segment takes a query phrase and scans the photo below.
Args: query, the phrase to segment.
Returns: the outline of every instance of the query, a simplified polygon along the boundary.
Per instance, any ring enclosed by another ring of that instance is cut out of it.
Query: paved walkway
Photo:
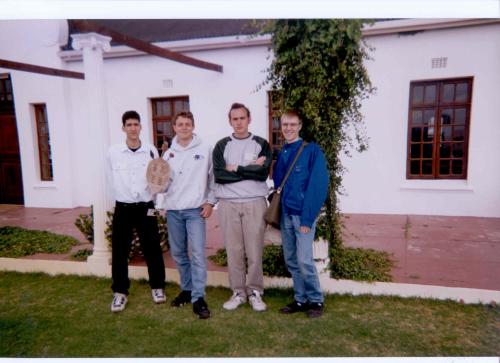
[[[487,289],[500,291],[500,218],[455,217],[357,214],[345,216],[344,242],[347,246],[369,248],[388,251],[393,254],[396,264],[392,272],[394,282]],[[0,226],[13,225],[33,229],[47,230],[73,236],[83,243],[75,249],[89,247],[83,236],[74,226],[74,222],[80,213],[89,213],[89,208],[59,209],[37,208],[25,208],[21,206],[0,205]],[[215,212],[207,224],[207,256],[215,254],[216,250],[224,246]],[[53,259],[68,259],[70,255],[35,255],[28,258]],[[226,271],[226,268],[218,266],[208,260],[208,268],[212,271]],[[167,252],[164,256],[167,267],[176,267]],[[145,264],[141,260],[133,264]]]

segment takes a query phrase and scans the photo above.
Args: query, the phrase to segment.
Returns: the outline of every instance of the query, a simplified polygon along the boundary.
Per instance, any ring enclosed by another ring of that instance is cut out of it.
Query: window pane
[[[441,141],[452,141],[452,130],[451,126],[443,126],[441,129]]]
[[[421,156],[421,144],[413,144],[411,145],[410,156],[412,158],[420,158]]]
[[[162,114],[166,116],[174,116],[172,115],[172,111],[171,102],[170,101],[163,101],[162,104]]]
[[[412,160],[410,163],[410,174],[415,175],[420,175],[420,161],[418,160]]]
[[[424,115],[424,123],[425,125],[429,125],[433,126],[434,125],[434,121],[435,111],[433,110],[425,110]]]
[[[175,113],[176,114],[182,111],[184,111],[183,108],[184,102],[181,100],[176,100],[174,105]]]
[[[459,109],[455,109],[455,114],[454,123],[458,125],[465,125],[466,114],[466,110],[465,108],[461,108]]]
[[[280,130],[280,119],[277,117],[273,117],[272,120],[272,128],[276,130]]]
[[[441,124],[444,125],[448,125],[452,123],[453,117],[453,109],[444,109],[441,113]]]
[[[189,103],[188,101],[184,101],[183,106],[183,110],[185,111],[189,111]]]
[[[153,104],[153,110],[154,116],[161,116],[162,114],[162,106],[161,101],[155,101]]]
[[[452,153],[453,157],[457,157],[459,158],[463,157],[463,143],[453,143]]]
[[[7,79],[5,83],[6,93],[12,93],[12,89],[11,80],[9,79]]]
[[[440,175],[449,175],[450,173],[450,161],[448,160],[441,160],[440,163],[440,172],[439,170]]]
[[[424,103],[428,104],[431,103],[435,103],[436,97],[436,87],[435,85],[425,86],[425,94]]]
[[[433,141],[434,133],[434,127],[425,127],[424,130],[424,141]]]
[[[156,122],[156,128],[157,134],[163,134],[165,129],[165,122]]]
[[[445,84],[443,88],[443,93],[442,98],[443,102],[450,103],[448,102],[453,102],[454,98],[454,84]]]
[[[415,125],[422,125],[423,120],[422,117],[422,111],[418,110],[412,112],[412,124]]]
[[[422,86],[417,86],[413,88],[413,92],[412,103],[417,104],[422,103],[423,101],[423,95],[424,87]]]
[[[423,157],[426,158],[432,158],[433,150],[433,144],[431,143],[425,143],[427,144],[423,144]]]
[[[466,83],[459,83],[458,85],[457,83],[456,90],[455,101],[458,102],[466,102],[468,98],[468,84]]]
[[[451,147],[450,148],[451,144],[449,143],[442,143],[440,146],[440,158],[448,158],[450,157]]]
[[[165,122],[164,128],[165,132],[165,134],[169,136],[173,136],[174,134],[173,127],[171,122]]]
[[[411,141],[416,142],[421,141],[422,139],[421,133],[422,129],[423,128],[412,128],[411,131]]]
[[[464,134],[465,130],[464,126],[455,126],[454,129],[453,141],[463,141],[464,139]]]
[[[459,175],[463,173],[463,161],[460,159],[456,160],[452,160],[452,174]]]
[[[432,160],[423,160],[422,163],[422,174],[425,175],[432,175]]]

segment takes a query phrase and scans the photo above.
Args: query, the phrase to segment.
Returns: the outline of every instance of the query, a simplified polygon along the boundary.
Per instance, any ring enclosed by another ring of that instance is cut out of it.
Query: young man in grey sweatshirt
[[[266,304],[262,301],[263,289],[262,257],[264,242],[265,223],[263,218],[267,205],[265,197],[269,191],[266,182],[272,160],[271,150],[268,142],[264,139],[249,132],[249,125],[251,121],[250,112],[247,107],[239,103],[234,103],[231,107],[228,115],[230,124],[234,131],[232,135],[221,139],[216,145],[213,152],[213,164],[216,187],[216,196],[219,201],[218,210],[228,261],[228,271],[230,286],[233,291],[233,296],[222,306],[228,310],[233,310],[248,300],[255,311],[266,311]],[[248,263],[248,279],[246,279],[246,263]]]

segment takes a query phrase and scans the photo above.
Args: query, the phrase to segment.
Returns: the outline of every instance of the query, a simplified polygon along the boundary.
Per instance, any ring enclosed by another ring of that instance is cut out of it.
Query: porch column
[[[91,138],[86,151],[88,155],[89,165],[86,166],[92,181],[88,186],[93,191],[94,239],[93,253],[87,260],[90,272],[95,275],[104,276],[110,276],[110,253],[105,235],[106,211],[111,208],[109,197],[106,191],[105,160],[109,144],[109,133],[107,111],[107,102],[104,83],[103,58],[103,51],[109,51],[111,38],[96,33],[72,34],[73,40],[72,44],[74,49],[83,51],[83,59],[86,93],[87,97],[85,122],[90,131]]]

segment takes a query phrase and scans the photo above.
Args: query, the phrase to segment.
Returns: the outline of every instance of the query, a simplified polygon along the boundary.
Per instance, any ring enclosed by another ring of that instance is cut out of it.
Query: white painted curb
[[[382,295],[390,295],[404,297],[411,297],[428,298],[444,300],[449,299],[466,303],[500,303],[500,291],[479,289],[412,284],[381,282],[370,283],[347,280],[336,280],[329,277],[327,273],[320,271],[320,282],[323,290],[327,293],[348,294],[359,295],[363,294]],[[68,274],[84,276],[111,276],[111,270],[110,265],[105,273],[97,273],[90,270],[90,264],[83,262],[25,259],[9,258],[0,258],[0,270],[6,271],[29,272],[42,272],[50,275],[63,274]],[[207,285],[229,287],[227,272],[213,271],[208,271]],[[264,283],[266,287],[292,288],[292,282],[290,278],[270,277],[264,277]],[[146,266],[129,266],[129,276],[133,279],[147,279],[148,275]],[[166,268],[167,281],[179,283],[179,276],[176,269]]]

